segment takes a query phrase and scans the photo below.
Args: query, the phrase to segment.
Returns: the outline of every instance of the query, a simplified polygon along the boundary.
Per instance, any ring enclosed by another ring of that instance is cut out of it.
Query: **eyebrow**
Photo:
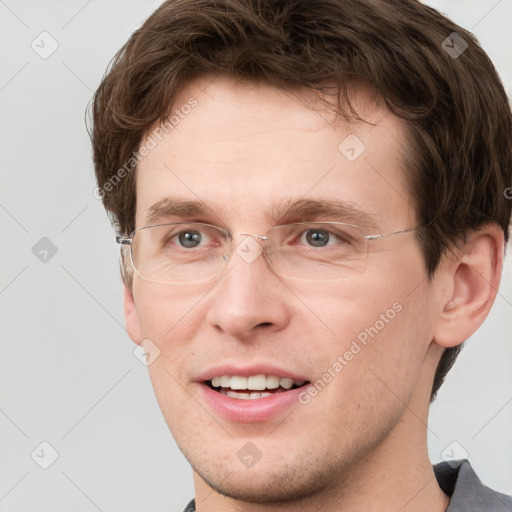
[[[302,199],[284,199],[273,205],[271,209],[264,214],[264,219],[270,223],[303,222],[314,221],[320,218],[335,221],[353,223],[361,227],[377,227],[378,223],[377,216],[361,210],[352,203],[340,200],[300,198]],[[151,206],[147,212],[146,225],[156,224],[172,217],[193,218],[197,222],[204,222],[208,223],[206,219],[213,217],[220,219],[227,218],[229,212],[226,208],[219,205],[213,208],[206,206],[203,202],[187,200],[176,197],[168,197]]]

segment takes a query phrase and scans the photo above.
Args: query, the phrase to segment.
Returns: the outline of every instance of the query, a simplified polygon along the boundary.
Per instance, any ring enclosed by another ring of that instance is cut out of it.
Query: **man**
[[[433,10],[414,0],[313,0],[305,2],[265,0],[171,0],[163,3],[119,52],[94,97],[92,135],[98,192],[117,227],[121,246],[126,328],[134,342],[144,350],[157,399],[175,440],[194,470],[195,499],[186,510],[209,511],[413,511],[512,510],[512,499],[482,485],[467,461],[431,467],[427,450],[428,409],[464,341],[483,323],[497,295],[512,206],[505,193],[512,183],[512,122],[506,95],[493,66],[472,35]]]

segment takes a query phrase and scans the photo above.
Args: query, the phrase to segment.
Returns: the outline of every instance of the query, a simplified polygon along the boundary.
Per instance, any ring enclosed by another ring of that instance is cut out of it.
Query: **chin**
[[[263,452],[272,456],[262,458],[251,467],[246,467],[233,455],[246,441],[231,440],[220,446],[209,446],[210,450],[205,452],[206,447],[198,442],[191,444],[186,447],[178,445],[180,449],[194,470],[196,478],[200,478],[213,490],[219,494],[233,499],[256,504],[279,504],[292,503],[297,500],[306,500],[325,493],[329,487],[337,488],[342,480],[350,476],[350,469],[364,450],[371,447],[352,446],[351,453],[337,452],[326,446],[311,445],[308,449],[304,445],[305,439],[292,443],[289,451],[280,451],[284,446],[282,442],[274,444],[270,443],[263,447],[264,439],[259,440],[255,438],[254,443],[262,447]]]
[[[233,499],[256,504],[283,504],[306,499],[322,493],[326,486],[326,482],[329,477],[317,471],[312,473],[301,467],[282,467],[276,471],[270,471],[266,468],[240,468],[232,471],[225,476],[227,470],[223,468],[197,468],[191,463],[192,467],[199,477],[203,479],[210,488],[222,495]]]

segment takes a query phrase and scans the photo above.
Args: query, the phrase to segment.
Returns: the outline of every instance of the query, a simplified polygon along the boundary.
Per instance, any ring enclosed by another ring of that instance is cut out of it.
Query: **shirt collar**
[[[434,472],[439,485],[445,494],[451,497],[449,506],[446,512],[510,512],[512,509],[512,498],[501,493],[497,492],[482,484],[468,460],[456,460],[458,461],[443,462],[433,466]]]

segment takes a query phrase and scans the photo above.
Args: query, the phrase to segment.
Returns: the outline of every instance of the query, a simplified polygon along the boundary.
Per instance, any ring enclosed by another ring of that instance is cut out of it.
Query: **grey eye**
[[[177,236],[180,243],[183,247],[197,247],[198,243],[200,243],[202,234],[198,231],[194,231],[190,230],[188,231],[184,231],[178,234]]]
[[[319,247],[323,247],[328,243],[330,234],[328,231],[319,229],[311,229],[306,232],[306,238],[307,242],[314,246]]]

